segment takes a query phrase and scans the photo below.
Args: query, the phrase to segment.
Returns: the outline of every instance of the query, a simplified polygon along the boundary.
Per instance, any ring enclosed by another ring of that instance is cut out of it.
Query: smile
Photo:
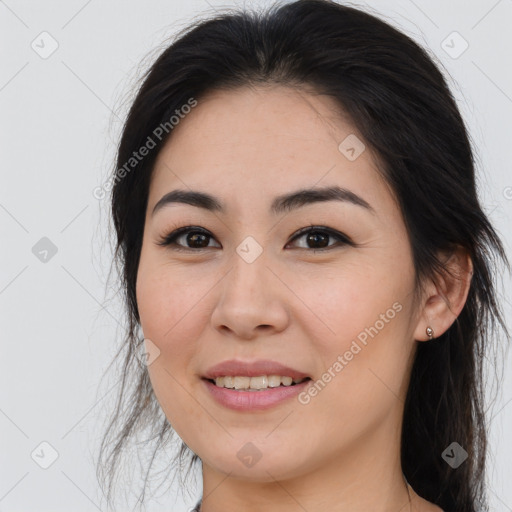
[[[246,412],[266,410],[286,402],[305,390],[313,381],[308,377],[296,383],[290,382],[291,377],[269,376],[270,384],[276,383],[279,378],[279,385],[273,387],[269,386],[268,378],[265,387],[257,389],[246,388],[249,377],[219,377],[224,380],[223,385],[219,386],[211,379],[201,379],[210,397],[218,404],[229,409],[241,412]],[[243,383],[243,386],[238,389],[225,387],[225,379],[232,379],[231,385],[235,380],[239,386]],[[260,379],[259,384],[261,384],[264,379]],[[283,384],[283,380],[288,384]],[[272,377],[276,377],[275,381]]]
[[[211,380],[213,381],[217,387],[239,390],[258,391],[281,386],[291,386],[303,382],[307,378],[295,379],[289,376],[267,375],[253,377],[245,376],[221,376]]]

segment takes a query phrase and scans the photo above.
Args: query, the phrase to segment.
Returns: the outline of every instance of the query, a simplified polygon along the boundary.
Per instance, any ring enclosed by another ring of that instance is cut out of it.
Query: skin
[[[472,267],[466,255],[456,253],[446,264],[464,276],[460,281],[427,282],[420,304],[413,303],[414,270],[407,230],[391,191],[377,172],[378,159],[368,148],[352,162],[337,147],[351,133],[363,138],[330,98],[277,85],[211,92],[178,124],[157,159],[150,187],[137,285],[137,299],[144,336],[161,352],[148,369],[154,392],[169,422],[188,446],[201,457],[203,470],[203,512],[232,511],[325,511],[426,512],[442,510],[411,491],[410,505],[400,463],[400,429],[410,370],[417,343],[428,340],[425,328],[432,325],[437,337],[449,328],[465,303]],[[372,326],[397,302],[402,308],[307,405],[292,399],[265,411],[234,411],[217,404],[204,389],[200,378],[209,367],[228,359],[272,359],[309,374],[316,382],[367,326]],[[330,201],[310,204],[285,214],[273,215],[269,210],[273,197],[304,188],[330,186],[345,187],[368,201],[376,214],[348,202]],[[186,204],[172,204],[151,215],[154,206],[164,194],[177,188],[199,190],[217,196],[226,206],[226,214],[215,213]],[[188,252],[158,245],[158,241],[177,227],[200,226],[211,234],[207,249],[190,248],[184,235],[178,241]],[[357,246],[338,244],[332,236],[326,239],[331,249],[313,253],[314,243],[305,235],[293,240],[294,233],[311,224],[331,228],[348,236]],[[264,249],[261,255],[249,265],[235,249],[249,235]],[[261,459],[251,468],[241,463],[236,453],[249,441],[261,451]]]

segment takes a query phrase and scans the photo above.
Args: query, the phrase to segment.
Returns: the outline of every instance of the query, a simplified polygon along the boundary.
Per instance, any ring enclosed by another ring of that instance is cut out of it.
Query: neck
[[[203,462],[203,496],[201,512],[223,512],[231,510],[243,510],[247,512],[301,512],[305,510],[310,512],[370,510],[374,512],[409,512],[410,501],[413,491],[409,490],[401,469],[400,458],[400,430],[390,423],[387,428],[382,425],[373,432],[352,443],[347,450],[333,452],[326,461],[324,457],[319,465],[306,471],[300,468],[293,474],[288,474],[282,478],[276,478],[276,474],[280,473],[279,468],[263,465],[264,457],[251,470],[251,479],[221,472]]]

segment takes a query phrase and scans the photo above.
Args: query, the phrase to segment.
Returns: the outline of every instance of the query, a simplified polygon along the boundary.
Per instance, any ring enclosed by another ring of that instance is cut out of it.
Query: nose
[[[274,268],[270,268],[266,259],[263,254],[250,264],[235,253],[232,267],[218,285],[219,295],[216,305],[212,313],[211,321],[214,328],[224,334],[246,340],[252,340],[262,335],[268,336],[283,331],[288,324],[289,316],[287,305],[291,303],[287,296],[287,288],[280,279],[275,275],[280,273]]]

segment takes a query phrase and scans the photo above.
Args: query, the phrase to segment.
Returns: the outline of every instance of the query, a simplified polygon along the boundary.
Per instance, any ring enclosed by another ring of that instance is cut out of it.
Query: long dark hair
[[[172,132],[168,120],[193,98],[199,102],[208,91],[260,84],[281,84],[288,87],[306,87],[335,99],[382,161],[380,171],[395,194],[410,237],[418,292],[424,279],[437,277],[446,270],[436,253],[462,247],[472,258],[474,272],[465,307],[450,328],[435,341],[418,344],[404,410],[401,451],[402,469],[407,480],[418,494],[449,512],[471,512],[487,509],[484,474],[487,450],[484,367],[499,327],[509,336],[496,295],[494,277],[498,275],[498,262],[511,270],[501,242],[479,203],[475,183],[475,160],[468,132],[444,77],[425,49],[381,19],[355,8],[324,0],[300,0],[270,7],[265,12],[231,11],[197,22],[180,33],[145,73],[124,125],[112,181],[111,212],[116,234],[114,259],[119,272],[127,316],[127,332],[116,358],[124,355],[121,391],[101,446],[98,475],[101,482],[110,481],[109,494],[121,452],[129,438],[150,425],[150,438],[158,441],[152,456],[171,439],[172,429],[159,409],[146,369],[136,357],[142,340],[138,335],[139,321],[135,290],[151,173],[158,153]],[[455,441],[469,454],[467,460],[454,470],[441,455]],[[155,147],[133,167],[126,167],[134,151],[148,144],[149,137]],[[198,459],[183,442],[175,462],[181,464],[189,456],[189,470]],[[128,384],[133,387],[130,395],[125,391]]]

